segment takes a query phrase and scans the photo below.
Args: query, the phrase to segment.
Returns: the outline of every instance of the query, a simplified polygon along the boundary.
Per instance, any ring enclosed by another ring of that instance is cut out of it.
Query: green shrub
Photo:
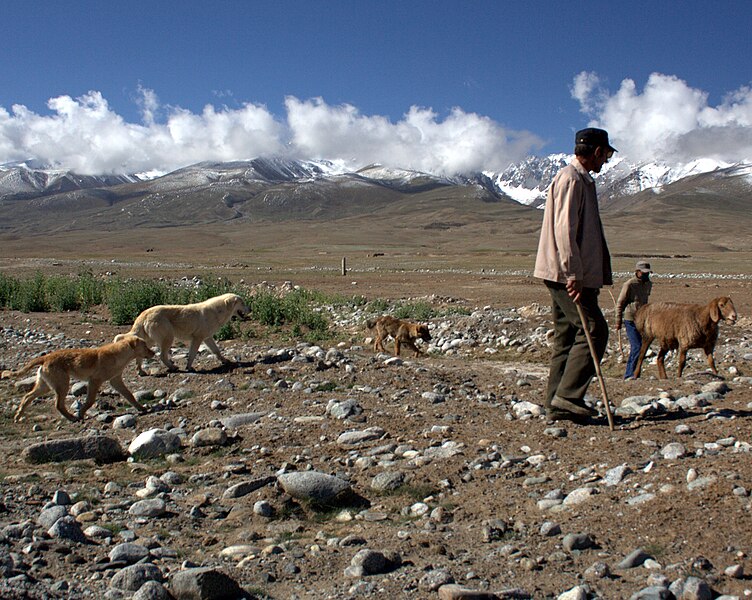
[[[390,306],[389,302],[385,299],[381,298],[376,299],[372,300],[367,304],[367,311],[375,313],[383,313],[388,312]]]
[[[60,312],[76,310],[80,307],[77,282],[69,278],[60,276],[56,276],[47,279],[44,286],[45,290],[46,305],[49,310]]]
[[[105,296],[105,301],[109,309],[113,323],[117,325],[130,325],[142,311],[153,306],[166,303],[169,291],[165,283],[146,280],[124,281],[118,280],[113,282],[108,286]]]
[[[46,286],[46,282],[44,276],[40,273],[36,273],[34,277],[30,279],[20,281],[16,292],[11,299],[10,308],[24,312],[45,312],[49,307],[47,303],[45,290]]]
[[[283,310],[281,305],[281,301],[268,291],[262,291],[255,294],[248,303],[250,310],[250,317],[264,325],[273,326],[279,326],[283,324],[285,319]]]
[[[20,284],[18,280],[4,274],[0,273],[0,307],[5,308],[11,308],[12,301],[17,293]]]
[[[414,302],[415,303],[404,304],[396,308],[393,315],[397,318],[404,319],[411,319],[421,321],[429,320],[437,315],[433,307],[427,302],[424,301]]]
[[[101,280],[97,280],[90,271],[79,272],[78,281],[78,297],[81,309],[87,310],[94,306],[102,304],[104,300],[104,284]]]

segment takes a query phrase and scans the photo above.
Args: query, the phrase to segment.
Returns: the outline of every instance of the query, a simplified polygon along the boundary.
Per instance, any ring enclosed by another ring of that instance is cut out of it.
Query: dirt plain
[[[115,235],[106,245],[74,233],[35,239],[3,239],[0,271],[9,274],[93,272],[102,276],[186,278],[220,276],[252,286],[263,282],[279,288],[286,282],[324,292],[396,300],[425,300],[435,305],[512,316],[505,332],[523,343],[488,353],[489,341],[456,353],[437,352],[390,367],[364,343],[367,333],[355,324],[341,327],[323,350],[336,345],[348,360],[335,366],[311,362],[265,363],[270,350],[298,348],[299,341],[249,323],[249,337],[220,343],[224,352],[240,360],[236,369],[218,369],[215,357],[201,352],[194,373],[166,373],[154,362],[154,374],[139,379],[132,368],[126,380],[131,390],[193,390],[189,400],[139,417],[136,430],[112,430],[110,418],[130,412],[117,396],[109,394],[84,424],[70,424],[51,414],[51,400],[36,401],[26,422],[12,423],[12,412],[21,395],[8,380],[0,382],[3,510],[0,527],[34,519],[59,488],[91,502],[90,522],[135,532],[135,541],[173,550],[154,560],[167,576],[184,562],[218,567],[260,598],[436,598],[438,593],[427,576],[443,570],[465,588],[502,597],[554,598],[580,585],[580,598],[625,599],[654,583],[698,577],[720,595],[752,597],[752,543],[752,462],[746,449],[752,441],[752,385],[743,377],[751,375],[752,264],[746,252],[732,253],[706,246],[669,252],[659,243],[647,255],[657,269],[653,300],[702,302],[719,295],[731,295],[741,318],[736,326],[723,325],[716,355],[722,378],[712,377],[696,350],[685,377],[659,381],[651,365],[639,381],[624,382],[616,334],[603,365],[609,397],[616,406],[624,397],[665,393],[675,399],[700,392],[704,384],[723,379],[732,389],[705,407],[620,419],[611,432],[603,419],[595,425],[555,424],[565,432],[556,438],[544,416],[518,416],[513,406],[520,401],[542,404],[548,357],[545,344],[531,341],[536,330],[550,326],[545,288],[531,277],[534,247],[524,232],[499,251],[492,237],[462,245],[450,238],[439,247],[426,233],[385,246],[353,240],[316,242],[316,226],[297,238],[292,224],[247,236],[226,229]],[[105,432],[127,444],[137,433],[155,427],[180,427],[191,434],[231,412],[264,412],[260,422],[231,434],[229,444],[213,448],[183,446],[183,462],[28,464],[20,455],[33,442]],[[16,367],[39,349],[8,334],[29,331],[97,345],[120,333],[103,308],[89,313],[1,313],[0,368]],[[93,569],[104,563],[112,543],[49,542],[50,550],[29,550],[27,576],[48,585],[65,580],[72,592],[100,596],[108,588],[112,571]],[[324,510],[290,499],[274,484],[235,500],[223,499],[223,491],[238,481],[273,475],[281,469],[311,469],[344,477],[367,504]],[[184,481],[166,496],[171,511],[163,518],[138,520],[123,512],[147,477],[170,470]],[[399,555],[402,565],[383,573],[354,578],[343,574],[355,554],[363,547]],[[619,274],[614,296],[635,262],[627,232],[613,232],[614,267]],[[363,447],[347,448],[336,443],[342,432],[370,427],[383,427],[384,437]],[[543,511],[538,503],[556,489],[566,496],[580,487],[593,490],[586,502]],[[355,420],[337,420],[326,412],[328,401],[354,398],[364,410]],[[370,483],[380,471],[401,471],[409,483],[389,493],[375,491]],[[408,447],[425,458],[429,448],[458,447],[459,453],[416,463],[395,454],[395,447]],[[460,315],[435,319],[432,326],[458,330],[488,322]],[[621,560],[640,547],[655,560],[646,567],[618,568]],[[220,551],[236,543],[258,547],[242,562],[220,558]],[[566,549],[564,535],[587,533],[593,542],[587,549]],[[630,472],[618,485],[606,485],[607,471],[624,464]],[[673,441],[686,446],[684,457],[664,458],[660,450]],[[275,518],[261,518],[251,509],[261,499],[275,507]],[[613,321],[613,301],[605,290],[600,303]],[[22,556],[28,540],[10,541],[5,545]],[[698,476],[709,480],[706,487],[689,489],[688,480]],[[417,501],[431,510],[425,516],[409,513]],[[120,493],[104,493],[106,483],[121,485]],[[425,399],[425,392],[441,393],[441,403]],[[381,448],[373,461],[362,461],[373,447]],[[594,381],[589,392],[596,401],[602,396]],[[655,495],[642,503],[632,501],[645,493]],[[347,257],[347,274],[341,274],[341,257]],[[562,531],[549,535],[548,521]],[[203,518],[188,515],[198,505]],[[300,381],[307,392],[291,388]]]

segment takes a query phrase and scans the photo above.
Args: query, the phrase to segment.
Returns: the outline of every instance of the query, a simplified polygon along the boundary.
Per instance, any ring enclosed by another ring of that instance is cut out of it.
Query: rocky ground
[[[4,598],[213,598],[334,599],[359,598],[752,598],[752,454],[752,338],[749,318],[742,315],[736,327],[723,325],[716,355],[722,378],[707,373],[701,351],[692,351],[685,378],[658,381],[650,364],[641,380],[625,382],[615,339],[603,364],[608,393],[616,409],[616,428],[611,432],[604,418],[590,425],[547,422],[541,408],[547,370],[550,315],[545,304],[521,300],[507,308],[471,305],[461,299],[426,297],[426,301],[447,307],[447,316],[431,321],[433,341],[426,356],[396,360],[366,345],[362,309],[333,309],[328,313],[339,338],[316,347],[251,325],[255,337],[219,343],[225,353],[239,362],[236,368],[220,368],[211,353],[200,352],[194,373],[169,373],[157,362],[146,363],[151,375],[140,378],[130,366],[124,380],[151,411],[141,416],[107,389],[82,425],[59,419],[49,398],[33,403],[24,422],[14,423],[11,416],[23,393],[14,381],[0,381],[3,462],[0,513],[0,595]],[[16,367],[47,350],[103,343],[120,331],[102,314],[26,314],[2,312],[0,368]],[[601,393],[594,381],[588,401],[600,405]],[[179,366],[186,352],[176,349]]]

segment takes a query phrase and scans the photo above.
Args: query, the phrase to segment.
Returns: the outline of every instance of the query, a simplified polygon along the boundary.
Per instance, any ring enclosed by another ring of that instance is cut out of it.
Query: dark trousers
[[[545,407],[550,410],[554,395],[570,400],[581,403],[588,387],[595,374],[595,368],[590,352],[587,340],[576,305],[569,296],[564,284],[546,281],[552,300],[552,313],[555,331],[548,383],[545,400]],[[599,289],[585,288],[581,292],[580,302],[588,329],[590,332],[599,361],[604,355],[608,338],[608,325],[598,305]]]
[[[623,323],[630,346],[630,351],[624,377],[629,378],[633,376],[637,361],[640,352],[642,341],[641,335],[637,330],[633,321],[625,320]]]

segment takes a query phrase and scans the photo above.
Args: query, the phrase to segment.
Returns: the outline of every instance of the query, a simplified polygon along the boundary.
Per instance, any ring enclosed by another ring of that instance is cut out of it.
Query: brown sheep
[[[721,319],[726,320],[732,324],[736,321],[737,315],[733,302],[729,297],[719,297],[712,300],[706,305],[670,303],[655,303],[645,305],[639,308],[635,315],[635,325],[643,339],[634,374],[635,378],[639,377],[643,361],[648,348],[654,339],[659,339],[660,349],[657,358],[659,378],[667,379],[664,362],[665,355],[670,350],[679,350],[678,376],[681,377],[685,365],[687,350],[693,348],[702,348],[707,356],[708,364],[713,374],[717,374],[713,353],[718,335],[718,326]]]

